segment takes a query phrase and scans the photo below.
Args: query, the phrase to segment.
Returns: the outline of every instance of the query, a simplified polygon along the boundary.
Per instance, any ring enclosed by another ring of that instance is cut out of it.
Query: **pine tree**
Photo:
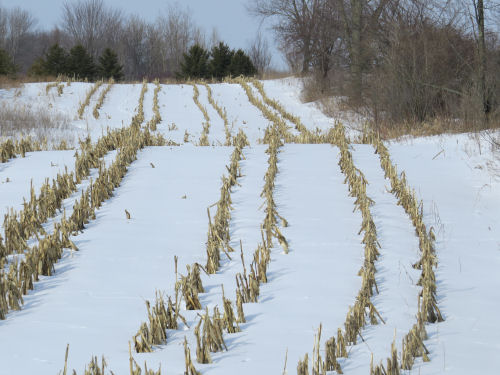
[[[45,63],[46,63],[42,56],[40,57],[35,60],[31,66],[28,71],[28,75],[31,76],[42,76],[47,75],[45,67]]]
[[[210,74],[213,78],[220,80],[230,74],[230,70],[229,69],[231,62],[232,57],[234,53],[227,45],[222,42],[220,42],[218,46],[214,46],[212,49],[211,54],[212,59],[211,59],[209,68]]]
[[[251,76],[257,74],[257,70],[251,61],[250,57],[242,50],[240,49],[234,53],[232,57],[229,70],[232,76],[237,76],[242,75],[247,76]]]
[[[83,79],[93,80],[97,72],[97,68],[92,57],[86,50],[82,45],[75,45],[70,51],[68,62],[68,75],[73,76]]]
[[[180,63],[181,68],[181,72],[177,73],[177,77],[186,79],[193,78],[208,78],[208,68],[209,52],[202,47],[198,45],[193,45],[190,49],[187,54],[185,52],[183,55],[183,62]]]
[[[117,55],[114,51],[109,48],[106,48],[103,53],[99,58],[99,67],[98,65],[99,76],[107,79],[112,78],[116,81],[122,80],[123,76],[123,71],[122,73],[123,65],[119,64]]]
[[[39,62],[42,64],[43,70],[39,70],[38,73],[54,76],[63,75],[67,74],[68,70],[68,55],[64,48],[60,47],[57,43],[50,47],[45,55],[45,59],[43,59]]]
[[[0,48],[0,75],[5,75],[12,74],[16,72],[15,66],[12,62],[11,58],[8,53],[4,50]]]

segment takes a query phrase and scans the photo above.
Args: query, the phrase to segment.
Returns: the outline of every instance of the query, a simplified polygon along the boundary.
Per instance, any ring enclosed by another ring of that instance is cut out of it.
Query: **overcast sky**
[[[260,21],[249,15],[244,6],[251,0],[186,0],[182,1],[168,0],[104,0],[107,5],[121,9],[128,14],[136,14],[149,21],[153,21],[159,13],[165,12],[169,4],[177,3],[184,7],[188,6],[195,21],[209,36],[213,27],[217,28],[220,38],[233,48],[241,48],[246,49],[255,36],[259,29]],[[61,7],[65,0],[0,0],[0,5],[7,8],[18,6],[31,11],[38,20],[38,28],[47,29],[58,24],[61,18]],[[273,50],[273,66],[283,69],[284,63],[279,53],[274,46],[273,35],[265,24],[260,29],[262,33],[267,39]]]

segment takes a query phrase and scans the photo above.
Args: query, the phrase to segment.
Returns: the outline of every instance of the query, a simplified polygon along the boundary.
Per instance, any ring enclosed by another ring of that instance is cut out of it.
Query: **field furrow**
[[[36,191],[39,191],[46,178],[52,179],[56,177],[58,173],[64,172],[66,166],[70,172],[74,169],[74,157],[75,151],[69,150],[67,151],[48,151],[27,153],[25,158],[16,158],[11,160],[7,163],[0,163],[0,218],[3,218],[11,206],[17,210],[22,209],[23,198],[29,198],[30,194],[31,182]],[[3,231],[1,237],[5,237]]]
[[[35,83],[0,91],[0,100],[18,111],[16,117],[6,110],[0,118],[2,129],[0,175],[0,218],[4,218],[0,246],[0,375],[23,374],[55,375],[64,368],[68,346],[67,373],[86,374],[85,366],[103,356],[107,365],[103,374],[137,375],[139,366],[149,375],[168,374],[203,375],[252,374],[345,375],[447,374],[494,373],[499,331],[496,319],[500,286],[498,244],[500,221],[498,155],[486,148],[481,139],[459,134],[384,143],[366,127],[361,134],[352,128],[361,117],[344,112],[333,118],[322,113],[318,103],[301,103],[301,78],[262,81],[240,77],[216,83],[161,84],[159,80],[139,84],[64,82]],[[40,119],[40,130],[21,125],[28,115]],[[75,147],[69,151],[31,151],[57,148],[63,139],[62,148]],[[41,107],[53,121],[36,117]],[[345,125],[337,118],[350,119]]]
[[[245,313],[249,319],[230,356],[225,356],[219,364],[228,373],[237,371],[243,374],[268,373],[282,373],[285,362],[285,356],[288,351],[287,372],[293,373],[297,362],[313,345],[315,333],[321,321],[325,328],[325,337],[333,336],[345,318],[348,307],[353,302],[361,281],[356,275],[362,264],[363,249],[358,234],[360,217],[359,212],[352,212],[352,198],[348,197],[347,190],[337,166],[338,150],[328,145],[321,146],[321,150],[311,153],[308,145],[286,145],[279,155],[279,173],[277,177],[275,198],[279,212],[287,219],[289,226],[281,231],[289,243],[289,253],[285,254],[279,245],[272,249],[268,275],[268,283],[262,285],[259,303],[245,305]],[[210,373],[216,374],[219,369],[215,367]],[[309,168],[314,163],[320,168]]]
[[[388,147],[394,163],[406,171],[408,183],[416,187],[418,194],[423,199],[424,217],[436,234],[439,263],[436,271],[438,303],[446,321],[426,328],[429,338],[426,344],[431,352],[431,361],[417,367],[420,374],[461,374],[474,373],[482,369],[494,369],[499,348],[498,337],[500,332],[497,322],[498,291],[500,287],[500,279],[498,271],[500,267],[499,245],[500,231],[500,203],[498,197],[499,180],[488,172],[488,166],[475,150],[477,143],[469,143],[470,149],[464,149],[465,142],[461,136],[454,136],[447,139],[431,138],[423,139],[411,144],[393,144]],[[490,152],[484,149],[485,156]]]
[[[80,251],[58,263],[56,267],[56,275],[37,284],[36,290],[27,297],[24,311],[10,313],[6,321],[0,322],[1,335],[16,335],[23,343],[23,353],[3,340],[0,344],[0,352],[15,363],[22,357],[18,367],[19,373],[56,373],[62,368],[65,345],[70,342],[70,368],[81,369],[88,363],[91,353],[104,353],[115,373],[124,373],[128,368],[128,342],[135,333],[139,322],[144,319],[144,299],[153,299],[155,288],[165,288],[167,293],[176,294],[167,288],[175,285],[174,255],[179,256],[179,270],[184,272],[186,263],[204,262],[206,233],[206,207],[213,203],[218,194],[220,177],[231,149],[219,148],[216,153],[209,149],[199,148],[153,147],[141,152],[137,161],[132,164],[127,175],[111,200],[105,203],[83,233],[73,239]],[[54,346],[46,347],[43,342],[50,336]],[[132,215],[130,220],[126,220],[125,209]],[[38,363],[37,358],[45,358],[43,363]]]
[[[264,132],[270,122],[262,116],[261,112],[250,103],[243,89],[237,84],[222,83],[224,84],[212,85],[213,98],[223,107],[227,109],[228,120],[233,128],[233,134],[236,134],[240,128],[245,132],[251,144],[256,144],[258,139],[260,139],[264,136]]]
[[[202,125],[204,119],[203,115],[193,100],[193,86],[184,84],[186,85],[164,85],[159,93],[160,111],[163,123],[159,130],[167,138],[175,142],[180,144],[189,142],[195,144],[198,142],[203,128]]]
[[[380,245],[380,256],[375,265],[377,270],[376,277],[379,293],[372,297],[372,301],[384,320],[377,325],[368,325],[362,333],[364,340],[354,347],[344,369],[344,373],[361,374],[368,374],[370,370],[371,354],[375,360],[385,358],[390,353],[393,340],[398,344],[413,325],[418,311],[418,298],[421,288],[416,285],[420,276],[420,272],[412,267],[419,259],[419,245],[413,225],[402,207],[397,204],[397,200],[390,192],[390,182],[385,179],[383,171],[380,167],[380,161],[370,145],[355,145],[353,151],[353,158],[356,165],[362,166],[364,175],[369,182],[367,186],[367,194],[374,201],[371,210],[377,230],[377,238]]]

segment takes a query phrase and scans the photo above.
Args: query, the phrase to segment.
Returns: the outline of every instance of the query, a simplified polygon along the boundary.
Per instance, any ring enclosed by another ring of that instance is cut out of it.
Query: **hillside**
[[[48,108],[51,113],[69,118],[66,128],[50,130],[48,145],[22,155],[22,147],[0,143],[1,151],[9,156],[0,166],[0,215],[6,218],[0,234],[0,319],[0,374],[56,374],[65,367],[65,350],[69,343],[68,370],[83,374],[93,356],[104,356],[109,370],[125,375],[138,366],[169,374],[194,374],[194,368],[186,370],[186,347],[190,352],[193,367],[202,374],[311,374],[329,373],[360,374],[404,373],[443,374],[497,373],[495,356],[500,350],[496,313],[499,308],[500,268],[500,161],[483,140],[466,134],[410,139],[385,144],[372,134],[360,142],[360,134],[322,114],[314,105],[300,102],[300,84],[292,79],[257,82],[240,80],[218,84],[163,85],[157,82],[140,84],[39,83],[0,92],[2,102],[13,107]],[[77,150],[53,150],[51,140],[67,139]],[[308,369],[296,369],[307,353]]]

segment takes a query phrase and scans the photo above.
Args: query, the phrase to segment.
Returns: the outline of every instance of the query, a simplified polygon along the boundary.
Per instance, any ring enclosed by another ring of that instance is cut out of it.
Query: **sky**
[[[260,20],[248,15],[245,5],[253,0],[186,0],[182,1],[168,0],[104,0],[108,6],[121,9],[127,14],[136,14],[148,21],[153,21],[160,13],[165,12],[169,4],[179,4],[183,7],[188,7],[195,22],[209,35],[215,26],[221,39],[232,48],[241,48],[246,49],[259,30],[269,43],[273,54],[272,63],[273,67],[284,69],[285,63],[274,43],[274,36],[267,23],[262,25]],[[42,29],[48,29],[58,24],[61,18],[61,10],[64,0],[0,0],[0,6],[10,8],[18,6],[31,11],[38,21],[38,27]]]

